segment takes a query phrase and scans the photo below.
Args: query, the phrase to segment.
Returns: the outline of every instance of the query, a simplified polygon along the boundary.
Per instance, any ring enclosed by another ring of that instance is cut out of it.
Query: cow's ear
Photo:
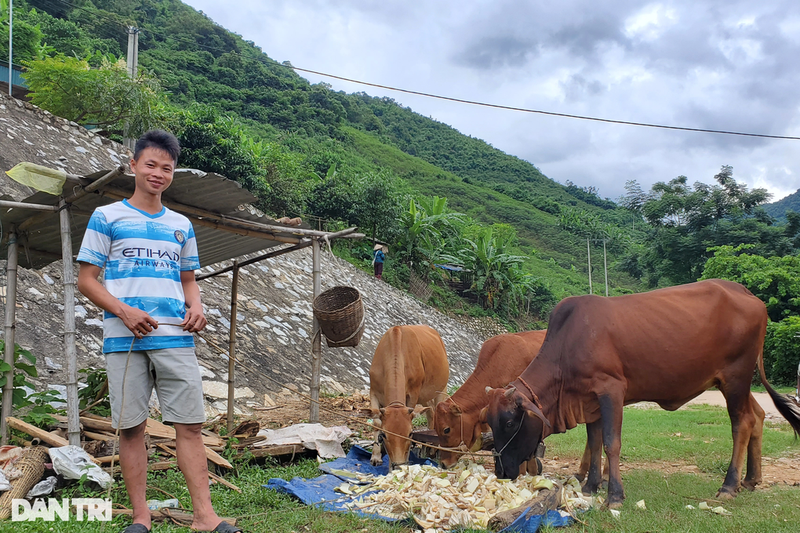
[[[386,409],[384,408],[380,408],[380,413],[381,415],[385,415]]]
[[[488,407],[484,407],[480,412],[479,417],[479,421],[482,425],[487,423],[487,419]]]
[[[477,452],[482,448],[483,442],[481,430],[481,424],[475,424],[473,431],[473,444],[469,451],[473,452]]]
[[[382,421],[379,419],[373,419],[372,424],[374,428],[379,429],[382,427]]]
[[[454,415],[458,415],[462,414],[462,411],[458,405],[454,404],[452,404],[450,408],[450,412]]]
[[[532,417],[538,417],[546,427],[550,428],[552,427],[549,421],[538,408],[534,406],[534,410],[526,410],[527,414]]]
[[[550,428],[552,427],[550,423],[539,408],[526,398],[519,395],[516,398],[516,404],[527,412],[529,416],[539,418],[546,427]]]

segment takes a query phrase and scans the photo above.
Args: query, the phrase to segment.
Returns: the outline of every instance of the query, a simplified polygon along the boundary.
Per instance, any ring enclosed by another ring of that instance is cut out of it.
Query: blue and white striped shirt
[[[185,299],[180,278],[181,271],[190,271],[200,268],[196,239],[191,223],[185,216],[163,207],[160,213],[152,215],[136,208],[125,200],[105,206],[97,207],[90,220],[76,261],[89,263],[105,269],[103,286],[115,297],[126,304],[145,311],[158,322],[179,323],[185,316]],[[133,350],[147,350],[194,346],[193,334],[173,326],[162,326],[134,342]],[[103,353],[126,352],[131,348],[133,334],[116,315],[105,311]]]

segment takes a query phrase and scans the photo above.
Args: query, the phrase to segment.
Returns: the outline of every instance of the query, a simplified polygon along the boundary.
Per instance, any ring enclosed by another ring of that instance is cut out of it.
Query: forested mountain
[[[786,221],[786,211],[793,211],[800,214],[800,190],[787,196],[778,201],[763,205],[764,210],[771,216],[781,221]]]
[[[793,383],[800,340],[800,278],[797,274],[800,243],[800,192],[765,207],[769,192],[740,184],[723,160],[718,174],[692,184],[682,174],[645,192],[635,180],[626,182],[626,193],[617,203],[599,197],[595,188],[560,184],[543,175],[533,164],[509,155],[388,99],[333,91],[326,83],[310,84],[287,65],[275,62],[262,50],[177,0],[17,0],[14,4],[14,48],[16,61],[24,65],[33,104],[119,139],[124,128],[166,127],[176,133],[182,144],[180,164],[226,175],[254,192],[260,208],[273,215],[299,215],[319,226],[333,230],[356,224],[368,235],[391,244],[383,280],[406,289],[415,284],[434,291],[430,301],[444,311],[494,316],[513,328],[544,327],[548,311],[564,296],[588,293],[587,243],[591,251],[594,294],[603,294],[603,251],[607,249],[611,295],[717,277],[739,281],[766,303],[770,318],[764,355],[767,374],[781,383]],[[370,269],[372,242],[339,244],[333,251],[362,268]],[[128,26],[139,28],[139,77],[131,80],[124,65]],[[464,267],[460,272],[438,268],[442,263]],[[0,15],[0,32],[7,33],[7,17]],[[7,43],[0,39],[0,55],[7,54]]]
[[[731,167],[723,165],[713,184],[689,184],[684,176],[655,184],[648,193],[632,180],[619,204],[599,197],[595,188],[556,183],[528,163],[388,99],[334,91],[326,83],[310,84],[286,64],[277,63],[257,47],[177,0],[20,0],[15,3],[15,50],[26,71],[34,103],[77,122],[98,127],[117,139],[125,127],[165,127],[177,133],[183,147],[180,163],[229,176],[253,191],[262,209],[273,215],[301,216],[324,228],[357,225],[370,236],[391,243],[385,280],[407,288],[414,277],[435,288],[434,300],[450,310],[463,305],[450,290],[455,287],[469,303],[466,312],[486,312],[528,328],[564,296],[588,293],[587,240],[592,254],[594,293],[603,294],[603,250],[607,250],[611,294],[697,280],[717,247],[747,245],[747,249],[766,257],[796,254],[800,242],[800,217],[780,227],[759,207],[768,197],[767,191],[736,184]],[[125,56],[128,26],[139,28],[139,77],[131,81],[119,59]],[[367,242],[338,250],[352,262],[369,269],[372,246]],[[131,99],[136,93],[139,105],[111,112],[105,109]],[[466,276],[443,272],[436,264],[462,265]]]
[[[597,214],[610,223],[625,220],[626,214],[613,203],[598,197],[594,191],[560,185],[539,172],[535,166],[401,106],[391,99],[332,91],[326,84],[310,84],[285,65],[275,62],[257,47],[223,28],[189,6],[175,0],[86,0],[76,4],[62,0],[26,0],[19,9],[34,8],[39,12],[22,17],[42,30],[43,42],[66,56],[86,57],[96,67],[102,54],[125,58],[128,25],[139,28],[139,66],[152,74],[167,92],[170,103],[189,109],[198,103],[238,118],[249,136],[279,145],[283,155],[283,185],[271,189],[272,204],[263,206],[279,215],[321,215],[312,208],[320,207],[303,194],[334,172],[340,176],[385,173],[407,183],[416,195],[448,197],[449,207],[485,223],[507,223],[516,228],[522,253],[534,274],[553,286],[557,296],[587,292],[586,240],[559,226],[560,206],[572,206]],[[632,287],[637,283],[624,273],[611,270],[612,285]]]

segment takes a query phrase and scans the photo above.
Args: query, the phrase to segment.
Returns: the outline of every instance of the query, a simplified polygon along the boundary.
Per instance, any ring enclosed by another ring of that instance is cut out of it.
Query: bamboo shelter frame
[[[80,445],[75,315],[74,242],[71,219],[74,208],[85,211],[74,204],[91,194],[95,204],[130,198],[133,187],[122,188],[116,185],[124,171],[122,166],[107,172],[83,177],[69,174],[61,196],[55,197],[39,193],[22,201],[0,200],[0,215],[5,216],[14,211],[15,222],[8,225],[5,244],[7,248],[7,284],[5,308],[5,340],[4,361],[12,367],[7,373],[0,410],[0,442],[7,443],[9,434],[7,419],[12,413],[13,380],[16,322],[17,272],[19,265],[19,247],[22,234],[38,227],[40,236],[44,231],[40,225],[51,222],[56,213],[59,218],[58,231],[61,243],[61,254],[36,249],[38,267],[47,262],[63,259],[64,315],[63,339],[67,364],[67,382],[68,444]],[[240,267],[312,246],[312,271],[313,299],[320,294],[320,241],[328,242],[338,238],[360,239],[365,237],[353,227],[337,232],[328,232],[261,222],[256,216],[242,217],[228,214],[218,209],[165,199],[163,205],[186,216],[196,225],[209,229],[208,238],[214,241],[213,263],[234,258],[234,265],[196,276],[197,281],[233,271],[228,356],[228,429],[232,429],[234,406],[234,370],[236,335],[236,303],[238,295],[238,275]],[[243,205],[254,202],[255,198],[238,184],[223,177],[192,170],[183,171],[203,177],[211,176],[209,183],[193,184],[194,191],[182,190],[183,198],[192,192],[212,205],[216,196],[229,210],[231,201],[244,199]],[[321,357],[321,334],[318,322],[314,317],[312,325],[310,422],[318,422]],[[284,244],[290,245],[243,260],[225,235],[243,237],[247,254]]]

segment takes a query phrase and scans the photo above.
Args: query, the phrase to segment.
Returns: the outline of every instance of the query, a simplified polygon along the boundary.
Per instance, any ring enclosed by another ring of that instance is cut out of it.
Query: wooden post
[[[589,294],[593,294],[592,285],[592,271],[591,260],[590,241],[587,237],[587,249],[588,265],[589,287]]]
[[[321,336],[320,325],[315,315],[312,324],[312,354],[311,383],[310,388],[311,398],[309,422],[314,423],[319,422],[319,404],[320,382],[321,360]],[[313,238],[312,247],[312,262],[313,298],[315,299],[321,293],[320,272],[320,244],[317,238]]]
[[[12,413],[14,364],[15,342],[15,322],[17,278],[18,247],[16,229],[12,227],[8,234],[7,267],[7,280],[5,310],[5,330],[4,335],[5,341],[4,360],[12,369],[6,373],[6,382],[3,388],[2,409],[0,413],[0,442],[4,445],[8,443],[8,432],[7,419]]]
[[[608,297],[609,295],[608,277],[607,264],[606,241],[606,239],[603,240],[604,260],[605,285],[605,296]]]
[[[77,381],[77,360],[75,338],[76,334],[75,321],[75,287],[73,265],[69,204],[62,198],[59,204],[60,227],[62,244],[63,279],[64,293],[64,351],[67,361],[67,380],[66,384],[67,400],[68,432],[68,440],[71,445],[80,446],[80,432],[79,407]]]
[[[239,267],[238,260],[234,260],[231,299],[229,347],[228,375],[227,379],[228,387],[227,422],[228,435],[234,428],[234,398],[235,394],[234,383],[235,357],[236,331],[238,303],[238,283]]]

